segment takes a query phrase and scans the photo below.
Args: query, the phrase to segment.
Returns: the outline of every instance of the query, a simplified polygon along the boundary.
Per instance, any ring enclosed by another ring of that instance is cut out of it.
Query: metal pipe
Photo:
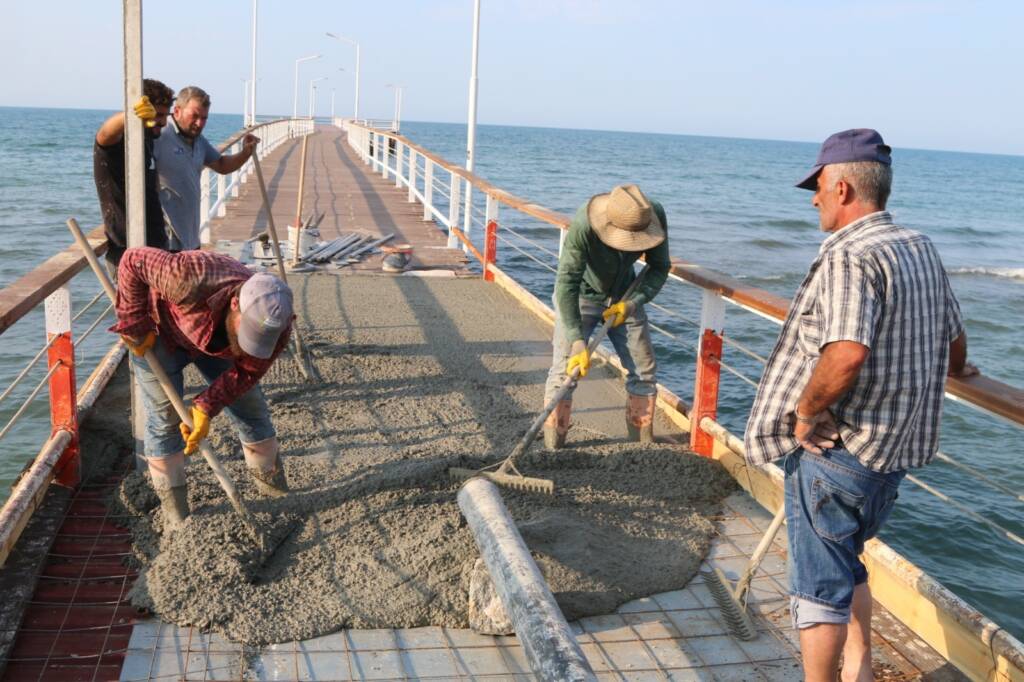
[[[466,481],[457,495],[459,507],[467,521],[501,602],[510,618],[534,674],[544,681],[597,680],[563,615],[508,512],[495,485],[481,476]]]
[[[466,169],[472,173],[474,168],[478,90],[479,19],[480,15],[480,0],[474,0],[471,72],[469,90],[469,108],[467,126],[467,154]],[[471,233],[472,225],[472,183],[467,180],[466,185],[463,232],[468,238]],[[464,244],[464,251],[468,250]]]
[[[304,135],[303,139],[301,152],[299,181],[296,214],[294,223],[295,231],[295,235],[293,247],[293,256],[292,263],[296,265],[299,261],[299,254],[300,232],[303,227],[301,218],[303,203],[303,197],[305,177],[305,170],[307,151],[308,135]]]
[[[302,62],[318,59],[321,55],[317,54],[295,59],[293,93],[293,120],[298,118],[297,112],[298,98],[298,74],[299,64]]]
[[[249,125],[255,125],[256,110],[257,50],[257,0],[253,0],[252,13],[252,57],[251,72],[252,88],[250,93],[251,101],[249,109]]]

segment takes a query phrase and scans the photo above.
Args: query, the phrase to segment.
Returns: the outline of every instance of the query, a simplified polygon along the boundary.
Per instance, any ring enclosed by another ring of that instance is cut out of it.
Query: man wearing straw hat
[[[644,305],[656,296],[665,282],[671,265],[667,236],[667,223],[664,210],[658,202],[649,200],[635,184],[615,187],[611,192],[594,196],[578,210],[569,227],[560,255],[553,299],[556,311],[552,362],[545,388],[545,406],[577,366],[580,377],[585,376],[591,363],[586,343],[601,320],[612,320],[608,335],[626,371],[626,425],[631,441],[652,442],[656,391],[656,363]],[[569,426],[572,402],[571,394],[560,402],[544,424],[544,439],[547,449],[558,449],[564,445]],[[634,263],[642,256],[650,268],[628,301],[619,300],[635,278]]]
[[[146,408],[145,450],[148,466],[168,527],[178,526],[189,514],[185,475],[185,457],[195,452],[210,430],[211,422],[222,410],[227,410],[241,441],[246,466],[259,492],[269,496],[284,495],[288,489],[275,430],[258,383],[287,344],[293,319],[292,292],[282,280],[268,273],[253,273],[232,257],[208,251],[169,252],[147,247],[127,249],[119,264],[119,284],[116,309],[117,323],[110,330],[121,335],[133,354],[133,366]],[[151,348],[180,395],[183,391],[183,370],[193,363],[210,385],[191,401],[192,430],[181,423],[166,393],[142,356]]]

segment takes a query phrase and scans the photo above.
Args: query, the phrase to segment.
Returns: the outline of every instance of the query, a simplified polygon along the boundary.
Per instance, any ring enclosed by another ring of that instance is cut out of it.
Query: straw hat
[[[604,244],[617,250],[632,252],[646,251],[659,245],[665,240],[665,231],[647,198],[636,184],[616,186],[610,193],[594,195],[588,203],[587,212],[590,225]]]

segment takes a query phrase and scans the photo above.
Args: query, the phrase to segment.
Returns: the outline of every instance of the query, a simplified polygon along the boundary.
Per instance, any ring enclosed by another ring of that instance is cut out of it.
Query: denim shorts
[[[906,472],[879,473],[867,469],[848,450],[836,448],[817,455],[801,450],[787,457],[784,463],[786,517],[789,546],[788,563],[792,612],[795,627],[800,628],[819,623],[849,623],[854,586],[867,581],[867,571],[859,557],[863,550],[865,541],[875,536],[891,512],[898,495],[898,488]]]
[[[160,458],[182,451],[185,445],[179,430],[180,419],[145,359],[129,354],[137,382],[147,412],[144,439],[145,456]],[[224,408],[235,428],[242,443],[253,443],[268,439],[276,435],[261,388],[257,385]],[[170,349],[159,336],[152,349],[179,393],[183,395],[183,370],[190,364],[194,364],[207,382],[211,382],[233,365],[229,360],[202,355],[192,358],[182,349]]]

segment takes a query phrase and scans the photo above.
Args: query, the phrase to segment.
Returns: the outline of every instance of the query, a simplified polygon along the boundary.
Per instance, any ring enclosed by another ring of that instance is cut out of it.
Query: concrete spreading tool
[[[252,158],[265,210],[267,214],[269,239],[276,261],[280,278],[287,284],[287,277],[278,239],[271,206],[265,184],[260,162],[257,154],[253,154]],[[297,323],[293,320],[292,329],[292,338],[295,348],[295,355],[300,370],[306,380],[321,379],[304,345]]]
[[[757,633],[746,611],[747,596],[753,576],[771,545],[785,518],[785,506],[781,505],[779,509],[754,552],[747,567],[733,588],[730,581],[719,568],[709,571],[701,571],[702,576],[722,614],[727,626],[734,636],[744,640],[751,640],[757,638]]]
[[[237,514],[256,541],[261,553],[260,565],[265,563],[282,543],[291,535],[297,525],[294,521],[288,521],[284,527],[272,528],[263,528],[245,505],[234,484],[225,471],[208,443],[204,440],[200,444],[200,450]],[[152,349],[145,352],[146,360],[182,422],[191,429],[194,427],[189,411]],[[106,271],[99,261],[76,220],[72,218],[67,221],[68,227],[112,303],[116,303],[116,291]]]
[[[549,479],[534,478],[523,476],[515,466],[515,460],[525,452],[536,438],[545,421],[555,408],[578,384],[579,371],[577,367],[566,379],[554,396],[534,420],[525,434],[511,453],[502,461],[477,470],[461,468],[449,468],[450,477],[460,480],[480,476],[500,485],[529,492],[538,492],[550,495],[554,493],[554,483]],[[607,335],[612,323],[611,317],[591,336],[587,349],[591,355]],[[620,300],[627,301],[647,273],[650,266],[646,264],[626,290]]]

